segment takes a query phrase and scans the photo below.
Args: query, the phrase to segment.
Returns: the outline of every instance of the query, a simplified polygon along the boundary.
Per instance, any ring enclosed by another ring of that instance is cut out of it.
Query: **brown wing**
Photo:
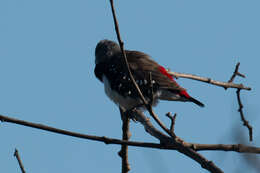
[[[150,58],[150,56],[142,52],[136,51],[126,51],[126,53],[130,68],[136,80],[141,79],[145,79],[149,82],[149,78],[150,72],[152,76],[152,80],[153,80],[159,85],[161,89],[165,88],[165,89],[173,91],[181,91],[185,90],[185,89],[178,85],[174,80],[167,72],[163,67]]]

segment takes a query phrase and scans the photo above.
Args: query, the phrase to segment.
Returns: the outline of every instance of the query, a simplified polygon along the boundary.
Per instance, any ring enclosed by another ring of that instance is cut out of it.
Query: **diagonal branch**
[[[115,28],[117,37],[120,47],[121,51],[123,55],[125,64],[130,78],[136,89],[143,103],[150,114],[153,118],[165,132],[169,133],[168,134],[174,138],[176,137],[175,134],[171,133],[171,131],[165,126],[154,112],[152,109],[152,107],[147,101],[143,95],[140,89],[133,76],[129,66],[124,48],[124,44],[121,38],[120,34],[119,27],[115,11],[114,6],[113,0],[110,0],[111,8],[114,21]]]
[[[146,131],[151,134],[151,135],[156,137],[156,136],[161,137],[163,138],[159,138],[162,144],[167,146],[170,145],[174,146],[178,152],[182,153],[187,156],[194,160],[200,164],[202,168],[204,168],[213,173],[223,173],[223,171],[216,166],[212,161],[209,161],[200,154],[195,151],[192,147],[188,147],[184,145],[187,143],[183,142],[177,142],[178,138],[172,138],[160,133],[160,131],[159,134],[161,135],[156,135],[158,132],[154,132],[153,129],[156,129],[152,124],[148,118],[142,112],[138,110],[135,110],[135,114],[139,114],[135,117],[137,121],[141,122],[144,126]],[[192,146],[194,145],[189,145]]]
[[[118,41],[120,46],[121,51],[123,55],[125,64],[130,78],[138,92],[139,96],[145,105],[148,105],[148,103],[144,97],[139,87],[138,88],[138,84],[136,83],[134,78],[131,72],[127,59],[126,54],[124,48],[124,44],[121,38],[119,28],[118,22],[116,16],[114,7],[113,0],[110,0],[111,8],[114,21],[115,28],[117,36]]]
[[[158,117],[154,112],[152,109],[152,106],[147,102],[140,89],[133,76],[128,63],[126,55],[124,48],[124,44],[122,40],[121,39],[118,22],[116,16],[114,7],[113,0],[110,0],[111,8],[113,16],[115,27],[116,32],[119,44],[124,58],[124,61],[126,65],[127,70],[129,74],[129,76],[137,91],[143,103],[147,109],[150,114],[163,130],[165,131],[171,136],[175,138],[176,136],[172,134],[168,128],[162,123]]]
[[[241,121],[243,122],[243,125],[247,127],[249,132],[249,140],[252,141],[253,139],[253,129],[251,125],[249,123],[245,118],[243,111],[243,106],[241,101],[240,94],[241,89],[239,87],[236,92],[237,96],[238,103],[239,107],[238,112],[239,112],[241,117]],[[238,62],[236,65],[235,69],[229,81],[227,82],[232,83],[237,75],[238,76],[245,78],[245,75],[240,73],[239,70],[240,63]]]
[[[17,160],[20,167],[22,173],[26,173],[23,165],[20,157],[17,149],[15,149],[14,156],[14,158],[15,156]]]
[[[111,8],[114,21],[115,28],[118,40],[121,49],[122,55],[123,53],[124,60],[127,70],[129,74],[129,76],[137,91],[143,103],[147,109],[150,114],[164,131],[166,131],[171,137],[172,135],[169,129],[162,123],[158,117],[154,112],[152,109],[152,106],[147,102],[140,89],[133,76],[128,63],[126,55],[124,48],[124,44],[121,38],[120,34],[119,27],[117,19],[115,12],[113,0],[110,0]]]
[[[240,96],[240,89],[237,89],[236,94],[237,94],[237,98],[239,107],[238,111],[240,114],[241,120],[243,123],[243,125],[247,127],[249,132],[249,140],[252,141],[253,139],[253,129],[251,125],[249,123],[245,118],[243,111],[243,107]]]

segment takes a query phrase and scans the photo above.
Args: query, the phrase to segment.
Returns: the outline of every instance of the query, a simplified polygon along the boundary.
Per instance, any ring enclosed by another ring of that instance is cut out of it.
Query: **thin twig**
[[[96,141],[103,142],[106,144],[115,144],[132,146],[139,147],[151,148],[160,149],[177,150],[177,146],[166,142],[170,140],[170,138],[162,134],[160,135],[156,135],[157,132],[151,132],[157,130],[153,127],[147,118],[146,118],[142,120],[138,119],[138,121],[144,121],[141,123],[146,123],[147,130],[150,131],[150,133],[154,133],[153,137],[154,136],[159,139],[164,138],[164,139],[163,143],[157,144],[159,143],[140,142],[134,141],[118,140],[120,139],[109,138],[104,136],[96,136],[84,134],[79,133],[65,130],[56,128],[41,124],[34,123],[9,117],[1,115],[0,116],[0,121],[9,123],[16,124],[33,128],[52,132],[55,133],[78,138]],[[239,144],[201,144],[189,143],[185,143],[184,145],[197,151],[217,150],[220,151],[231,151],[243,153],[249,153],[260,154],[260,147],[256,147]],[[151,128],[147,127],[151,125]],[[139,118],[141,117],[143,116],[139,116]],[[155,129],[150,129],[153,128]]]
[[[168,71],[169,74],[175,76],[179,78],[186,78],[199,81],[203,82],[217,86],[222,87],[226,89],[227,88],[234,88],[246,90],[251,90],[251,87],[244,86],[243,84],[238,84],[226,82],[222,82],[214,80],[210,78],[197,76],[197,75],[181,73],[177,72]]]
[[[251,125],[249,123],[245,118],[243,111],[243,106],[241,101],[240,94],[241,89],[239,87],[236,92],[237,96],[238,103],[239,107],[238,112],[239,112],[241,117],[241,121],[243,122],[243,125],[247,127],[249,132],[249,140],[252,141],[253,139],[253,129]],[[239,70],[240,63],[238,62],[236,65],[235,69],[229,81],[227,82],[232,83],[237,75],[238,76],[245,78],[246,77],[245,75],[240,73]]]
[[[241,144],[201,144],[189,143],[184,144],[188,147],[190,147],[197,151],[206,151],[210,150],[215,151],[232,151],[242,153],[247,153],[260,154],[260,149],[259,147],[249,146]]]
[[[170,117],[171,123],[170,130],[173,134],[174,132],[175,122],[177,114],[175,113],[173,117],[169,111],[167,114],[166,112],[166,115],[169,119]]]
[[[166,112],[166,116],[171,120],[170,130],[172,134],[175,134],[174,129],[175,131],[175,123],[177,115],[176,112],[172,117],[172,115],[169,111],[167,114]],[[181,142],[179,143],[185,144],[186,142],[180,138],[181,137],[176,136],[176,141]]]
[[[126,141],[128,141],[129,140],[131,135],[130,132],[129,128],[130,124],[130,118],[126,114],[120,107],[119,110],[120,108],[120,113],[123,125],[122,123],[122,139]],[[130,171],[130,165],[128,159],[128,146],[126,145],[121,145],[121,149],[118,153],[122,160],[122,173],[128,173],[126,172]]]
[[[238,71],[239,69],[240,63],[239,61],[236,65],[235,70],[233,73],[233,74],[228,82],[228,83],[232,83],[237,75],[241,77],[245,78],[246,76],[242,74]]]
[[[17,149],[15,149],[14,156],[14,158],[15,156],[17,160],[22,173],[26,173],[23,165],[20,157]]]
[[[125,64],[131,80],[138,92],[139,96],[142,100],[145,105],[148,105],[148,103],[144,97],[139,87],[138,88],[138,84],[136,83],[134,78],[131,72],[127,59],[126,54],[124,48],[124,44],[121,38],[120,34],[119,27],[115,12],[113,0],[110,0],[111,8],[114,21],[115,28],[117,37],[120,47],[121,51],[123,55]]]
[[[251,125],[249,123],[245,118],[243,111],[243,107],[240,96],[240,89],[237,89],[236,94],[237,94],[237,98],[239,107],[238,112],[239,112],[241,117],[241,121],[243,122],[243,125],[247,127],[249,131],[249,140],[252,141],[253,141],[253,129]]]

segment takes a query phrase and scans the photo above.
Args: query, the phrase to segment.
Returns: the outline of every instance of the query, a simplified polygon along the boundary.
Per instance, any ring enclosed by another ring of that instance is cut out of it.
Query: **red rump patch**
[[[165,68],[161,66],[159,66],[159,68],[160,72],[166,76],[170,79],[174,81],[173,77],[169,74]]]
[[[174,78],[170,75],[164,67],[160,66],[159,67],[160,72],[166,76],[170,79],[175,82]],[[186,97],[186,98],[190,98],[189,94],[184,90],[183,90],[179,92],[180,95]],[[176,84],[178,85],[177,82]]]
[[[181,90],[179,94],[187,98],[190,98],[189,94],[184,90],[182,90],[182,92]]]

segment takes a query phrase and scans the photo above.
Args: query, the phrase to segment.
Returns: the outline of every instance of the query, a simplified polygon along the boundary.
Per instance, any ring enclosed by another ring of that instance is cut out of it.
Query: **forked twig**
[[[237,75],[238,76],[245,78],[246,76],[245,75],[240,73],[238,70],[239,70],[240,63],[239,61],[236,65],[235,70],[233,73],[233,74],[228,82],[228,83],[232,83]]]
[[[169,119],[170,117],[171,122],[170,131],[172,131],[173,134],[174,132],[175,122],[177,114],[175,113],[173,117],[169,111],[167,114],[166,112],[166,115]]]

